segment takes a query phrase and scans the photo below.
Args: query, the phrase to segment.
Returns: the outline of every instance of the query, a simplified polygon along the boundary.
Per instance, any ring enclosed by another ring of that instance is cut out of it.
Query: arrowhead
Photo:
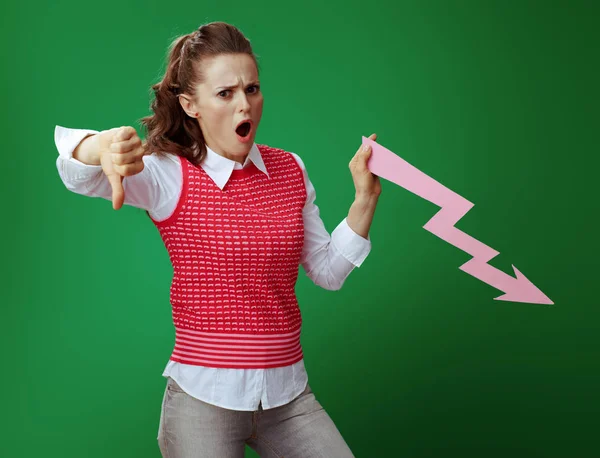
[[[497,300],[528,303],[545,304],[555,304],[547,296],[532,283],[513,265],[516,276],[516,280],[512,284],[510,291],[504,291],[507,293],[494,299]]]

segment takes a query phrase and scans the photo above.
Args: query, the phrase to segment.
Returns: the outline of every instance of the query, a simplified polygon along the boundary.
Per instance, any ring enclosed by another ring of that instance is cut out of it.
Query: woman
[[[56,164],[65,187],[79,194],[112,199],[115,210],[125,204],[145,209],[158,230],[168,251],[174,271],[170,296],[176,337],[175,347],[163,374],[167,379],[157,440],[163,457],[243,457],[246,443],[262,457],[349,457],[353,454],[308,385],[300,340],[301,318],[294,290],[299,264],[316,284],[331,290],[339,289],[350,272],[362,263],[370,251],[368,233],[381,189],[379,181],[366,167],[370,151],[359,149],[349,165],[357,192],[347,217],[329,236],[315,206],[315,192],[300,157],[290,152],[253,143],[263,109],[256,59],[248,40],[233,26],[220,22],[203,25],[195,32],[179,38],[171,45],[165,77],[154,87],[153,115],[141,120],[148,133],[144,144],[131,126],[102,131],[56,128],[55,141],[60,154]]]

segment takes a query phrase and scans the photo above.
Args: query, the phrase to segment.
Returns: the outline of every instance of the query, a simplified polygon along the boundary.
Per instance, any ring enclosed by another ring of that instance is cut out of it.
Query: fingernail
[[[370,148],[370,145],[366,144],[364,145],[363,146],[363,151],[368,152],[369,152]]]

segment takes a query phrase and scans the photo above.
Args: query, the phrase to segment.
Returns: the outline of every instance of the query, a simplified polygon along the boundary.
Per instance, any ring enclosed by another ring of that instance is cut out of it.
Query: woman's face
[[[243,163],[253,144],[257,129],[261,119],[263,106],[263,96],[260,90],[257,67],[252,57],[246,54],[229,54],[216,56],[202,62],[203,82],[196,86],[196,93],[189,105],[182,101],[182,105],[188,114],[198,113],[198,121],[203,133],[207,146],[219,154],[233,160]]]

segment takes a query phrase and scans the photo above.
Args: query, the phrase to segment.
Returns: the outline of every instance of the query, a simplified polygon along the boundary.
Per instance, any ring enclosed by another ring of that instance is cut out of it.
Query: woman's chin
[[[243,152],[248,153],[252,147],[254,143],[254,135],[251,131],[246,137],[242,137],[237,134],[235,136],[235,151]]]
[[[244,142],[239,142],[239,141],[234,144],[230,150],[230,155],[236,158],[244,159],[249,153],[252,148],[253,144],[253,139],[248,140],[250,141]]]

